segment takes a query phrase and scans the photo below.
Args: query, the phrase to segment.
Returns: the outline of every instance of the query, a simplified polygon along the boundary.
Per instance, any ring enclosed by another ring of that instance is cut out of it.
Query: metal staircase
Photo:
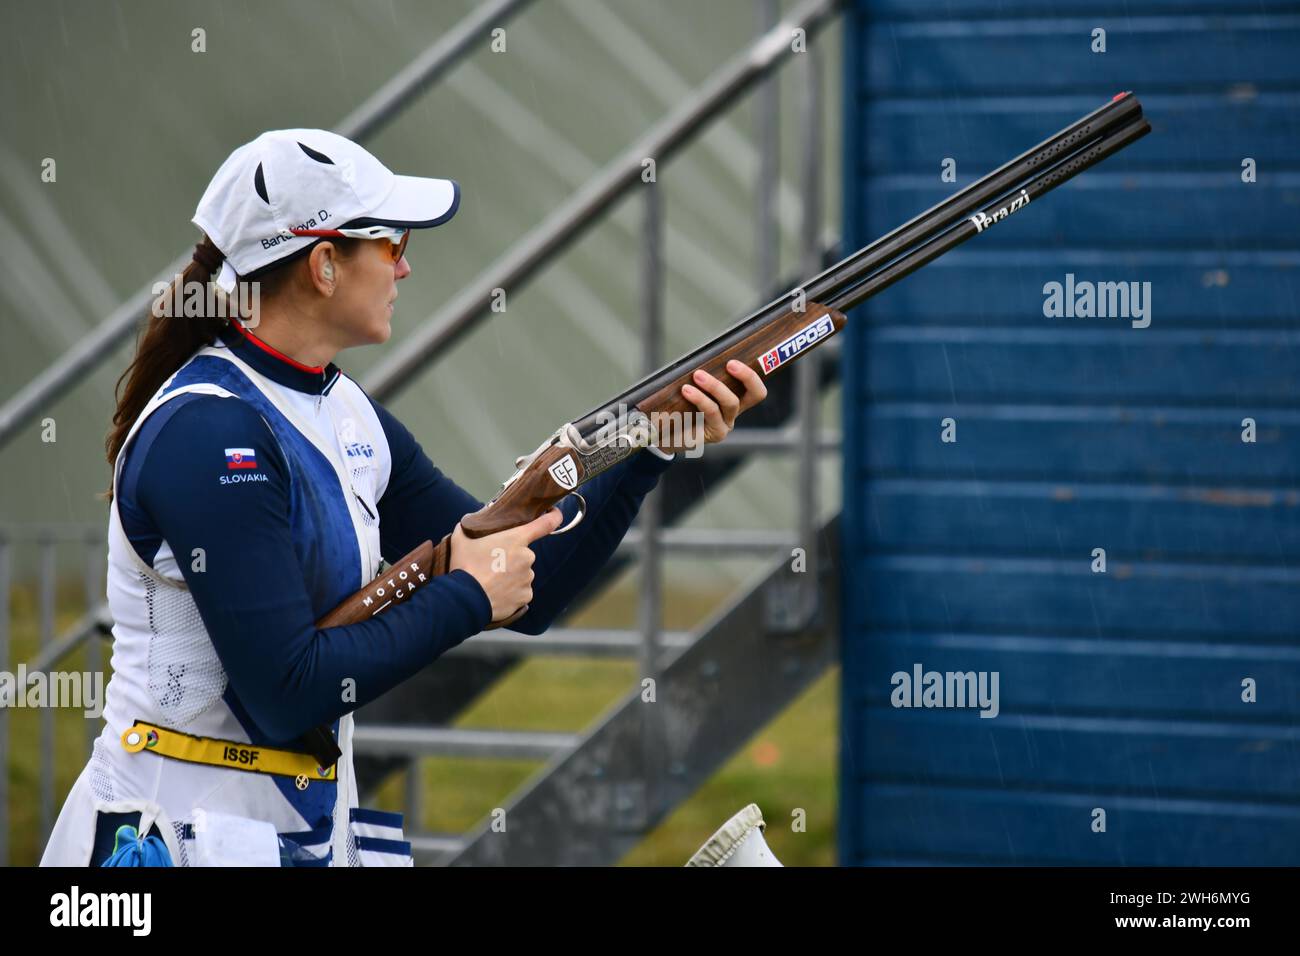
[[[789,610],[799,604],[806,585],[784,559],[702,628],[697,638],[684,649],[665,650],[654,672],[655,699],[649,701],[641,686],[634,688],[577,742],[556,740],[551,761],[504,806],[503,829],[493,818],[460,840],[433,837],[416,843],[421,854],[457,865],[613,865],[706,780],[754,733],[786,707],[838,657],[837,582],[838,518],[820,528],[816,612],[791,620]]]
[[[413,783],[420,757],[445,756],[546,760],[545,766],[496,814],[468,835],[407,832],[419,862],[459,865],[611,865],[718,768],[742,742],[775,716],[835,658],[834,586],[835,522],[819,527],[814,489],[818,455],[838,448],[838,436],[822,433],[815,418],[825,369],[837,369],[825,348],[797,367],[794,381],[778,379],[765,428],[744,428],[707,455],[735,460],[756,453],[795,452],[802,464],[796,531],[666,529],[663,501],[676,501],[675,519],[698,494],[668,497],[662,487],[651,495],[615,558],[634,555],[641,567],[640,629],[580,631],[556,627],[540,638],[482,635],[434,665],[462,702],[469,686],[485,688],[527,654],[636,657],[642,677],[655,682],[657,703],[644,702],[640,683],[587,734],[472,730],[374,722],[381,712],[420,712],[414,695],[433,701],[428,681],[413,682],[357,715],[358,779],[372,784],[401,764]],[[381,398],[455,341],[483,314],[492,288],[514,288],[575,239],[588,222],[630,189],[644,189],[643,341],[647,371],[659,365],[660,214],[657,189],[639,183],[642,156],[665,159],[744,87],[775,67],[776,59],[757,66],[754,52],[774,49],[791,28],[780,24],[706,83],[701,92],[612,164],[459,296],[456,302],[387,359],[367,387]],[[774,554],[769,573],[696,634],[660,631],[660,568],[663,552]],[[803,180],[804,273],[818,272],[827,252],[818,244],[820,184],[817,173],[820,103],[819,74],[813,60],[804,68],[806,129]],[[420,787],[408,784],[406,811],[412,824],[420,819]],[[802,8],[813,27],[835,4],[809,4]],[[806,573],[791,572],[791,550],[806,549]],[[472,671],[450,669],[458,663],[480,666],[477,680],[465,681]],[[664,476],[679,475],[700,461],[682,461]],[[711,475],[711,488],[721,484],[726,469]]]

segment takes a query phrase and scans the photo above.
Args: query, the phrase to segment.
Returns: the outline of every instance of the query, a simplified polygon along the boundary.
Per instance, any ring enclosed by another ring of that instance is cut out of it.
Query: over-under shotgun
[[[740,321],[709,342],[652,373],[622,393],[553,432],[535,451],[516,460],[516,471],[482,509],[462,519],[465,534],[474,539],[528,523],[573,494],[580,510],[557,534],[573,528],[587,507],[578,489],[588,480],[657,441],[661,428],[696,410],[680,393],[696,369],[704,369],[740,394],[744,387],[726,371],[726,363],[735,358],[768,377],[835,335],[846,323],[845,312],[958,245],[992,227],[1067,180],[1147,134],[1151,129],[1135,96],[1121,92],[1112,101]],[[359,622],[403,601],[429,578],[448,572],[450,534],[435,545],[429,540],[391,565],[385,572],[316,623],[322,628]],[[301,741],[327,767],[340,755],[328,728],[317,728]],[[522,607],[508,618],[491,623],[492,628],[508,625],[528,610]]]

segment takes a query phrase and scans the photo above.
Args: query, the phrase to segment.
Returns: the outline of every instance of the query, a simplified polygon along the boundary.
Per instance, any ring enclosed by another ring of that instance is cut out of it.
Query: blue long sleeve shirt
[[[479,582],[463,569],[432,579],[406,601],[363,623],[319,629],[289,529],[289,468],[268,426],[251,406],[240,399],[190,393],[175,397],[150,415],[126,451],[118,487],[118,507],[127,536],[146,564],[161,566],[168,548],[189,588],[239,704],[270,740],[291,741],[313,726],[326,725],[378,697],[490,623],[491,605]],[[534,601],[511,629],[533,635],[546,630],[612,554],[669,461],[642,452],[582,486],[589,512],[573,531],[534,542]],[[378,505],[382,557],[392,563],[426,539],[441,540],[462,517],[483,505],[435,466],[412,435],[392,414],[372,400],[392,453],[391,477]],[[268,479],[239,489],[239,494],[214,494],[233,435],[257,443],[260,470]],[[312,384],[274,365],[275,358],[240,354],[291,387]],[[355,699],[344,702],[340,689],[346,680],[354,681]],[[197,548],[204,549],[201,571],[190,558]],[[562,506],[567,521],[577,504],[568,500]]]

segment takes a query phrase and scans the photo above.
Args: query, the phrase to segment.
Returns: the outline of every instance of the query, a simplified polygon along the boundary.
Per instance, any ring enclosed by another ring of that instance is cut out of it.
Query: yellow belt
[[[173,759],[245,771],[293,777],[299,790],[305,789],[309,781],[330,781],[335,779],[335,767],[321,768],[314,757],[299,752],[256,746],[246,743],[193,736],[137,720],[122,736],[123,748],[132,754],[146,750]]]

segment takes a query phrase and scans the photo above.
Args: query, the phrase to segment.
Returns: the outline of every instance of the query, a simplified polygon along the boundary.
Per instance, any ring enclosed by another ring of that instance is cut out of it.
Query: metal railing
[[[534,0],[496,0],[478,7],[389,80],[333,129],[342,136],[359,141],[367,140],[414,101],[416,95],[437,81],[473,50],[475,44]],[[0,448],[12,439],[24,423],[83,380],[87,372],[113,355],[113,350],[133,332],[152,303],[154,280],[169,281],[191,261],[192,251],[188,249],[119,306],[109,316],[0,407]]]
[[[737,96],[766,78],[765,110],[776,110],[772,72],[791,53],[794,30],[804,30],[809,40],[836,10],[839,0],[809,0],[716,72],[699,90],[584,186],[373,368],[363,385],[381,401],[389,399],[487,316],[496,289],[518,289],[593,226],[600,216],[636,188],[644,191],[641,279],[643,363],[647,372],[658,368],[661,339],[663,206],[659,182],[642,182],[643,162],[651,157],[658,167],[738,101]],[[750,435],[717,451],[795,451],[801,455],[797,533],[663,529],[658,491],[644,500],[636,528],[627,535],[618,550],[639,552],[638,662],[642,679],[654,679],[658,669],[682,651],[664,657],[661,630],[661,557],[665,550],[705,553],[770,553],[802,547],[810,570],[793,590],[794,605],[783,624],[794,631],[817,613],[816,539],[816,464],[820,451],[837,448],[837,437],[821,435],[816,424],[818,367],[806,359],[797,370],[798,412],[793,427],[763,435]],[[805,84],[802,177],[804,215],[801,228],[804,274],[816,274],[823,251],[820,239],[820,143],[821,87],[815,57],[803,58]],[[777,136],[764,133],[757,196],[775,193]],[[412,829],[412,844],[429,852],[460,853],[465,843],[442,834],[424,834]],[[662,751],[662,728],[647,711],[641,733],[649,767]],[[759,258],[776,274],[776,254],[766,212],[760,214]],[[408,764],[407,816],[419,820],[418,757]],[[637,632],[611,633],[612,643],[625,648],[635,644]],[[765,130],[777,128],[774,114],[761,120]],[[770,275],[759,286],[763,296],[772,292]],[[363,738],[373,743],[383,738],[377,729]],[[764,3],[761,15],[771,14],[770,4]],[[545,653],[540,645],[529,650]]]
[[[641,287],[643,363],[647,372],[661,365],[663,204],[659,182],[641,182],[642,161],[649,156],[661,163],[731,104],[746,86],[771,74],[780,61],[781,44],[788,44],[796,25],[812,33],[836,3],[806,3],[787,20],[766,31],[749,50],[718,71],[697,94],[614,162],[497,263],[490,267],[438,317],[385,361],[375,373],[369,388],[380,391],[407,382],[433,357],[456,341],[486,312],[493,289],[518,286],[583,232],[598,214],[635,189],[643,190]],[[639,635],[638,661],[640,680],[653,680],[694,643],[694,634],[666,654],[662,629],[662,555],[667,550],[707,553],[776,554],[798,546],[804,550],[808,570],[793,589],[795,608],[783,615],[778,627],[791,632],[806,629],[818,612],[816,467],[820,451],[836,448],[836,436],[821,434],[817,425],[818,365],[805,359],[798,367],[796,421],[789,427],[752,441],[749,450],[782,450],[799,454],[800,470],[796,533],[662,528],[658,489],[645,497],[636,527],[625,536],[619,550],[635,552],[639,558],[637,630],[607,633],[606,640],[629,649]],[[816,274],[822,257],[820,152],[821,84],[816,59],[803,58],[802,140],[807,144],[801,156],[803,273]],[[644,788],[654,790],[664,770],[668,742],[661,710],[643,707],[637,713]],[[475,853],[476,840],[413,830],[409,835],[420,856],[443,862],[468,859]],[[530,793],[544,788],[547,774],[561,770],[574,749],[570,746],[552,751],[547,771],[527,784]],[[771,157],[761,161],[758,194],[771,194],[777,166]],[[552,735],[502,731],[515,746],[531,739],[542,753]],[[371,728],[363,738],[372,745],[387,746],[392,743],[379,728]],[[420,755],[453,753],[438,749],[436,736]],[[776,109],[775,96],[764,96],[765,109]],[[492,831],[479,828],[477,841],[487,839]],[[768,149],[775,149],[775,137],[764,137]],[[546,862],[526,856],[511,862]],[[762,127],[775,127],[775,119],[768,116]],[[494,755],[486,743],[479,756]],[[413,759],[407,779],[416,777]],[[761,237],[760,251],[770,239]]]
[[[0,530],[0,670],[8,670],[11,655],[15,567],[32,566],[37,640],[37,654],[25,665],[28,672],[45,672],[84,642],[91,633],[106,633],[110,624],[104,599],[104,528],[100,525],[44,525]],[[56,709],[46,706],[39,710],[37,738],[40,754],[37,783],[38,821],[42,837],[49,833],[56,809],[54,767]],[[60,550],[78,552],[86,612],[65,636],[56,635]],[[12,707],[17,703],[13,698],[0,700],[0,866],[9,864],[8,825],[10,748]],[[92,640],[86,648],[86,670],[92,673],[103,671],[102,647]],[[88,751],[100,729],[96,721],[85,721],[85,746]],[[20,551],[34,552],[31,562],[14,560]],[[26,693],[26,688],[11,684],[15,693]]]
[[[779,24],[713,74],[693,97],[680,105],[611,163],[452,299],[448,306],[408,335],[371,369],[363,384],[367,391],[381,401],[387,400],[426,368],[427,364],[488,316],[496,289],[518,290],[550,261],[594,226],[601,214],[627,195],[629,189],[654,184],[642,183],[643,161],[654,158],[657,168],[674,155],[704,127],[734,104],[738,98],[793,54],[791,39],[796,29],[803,30],[810,40],[838,8],[840,0],[806,0]]]

